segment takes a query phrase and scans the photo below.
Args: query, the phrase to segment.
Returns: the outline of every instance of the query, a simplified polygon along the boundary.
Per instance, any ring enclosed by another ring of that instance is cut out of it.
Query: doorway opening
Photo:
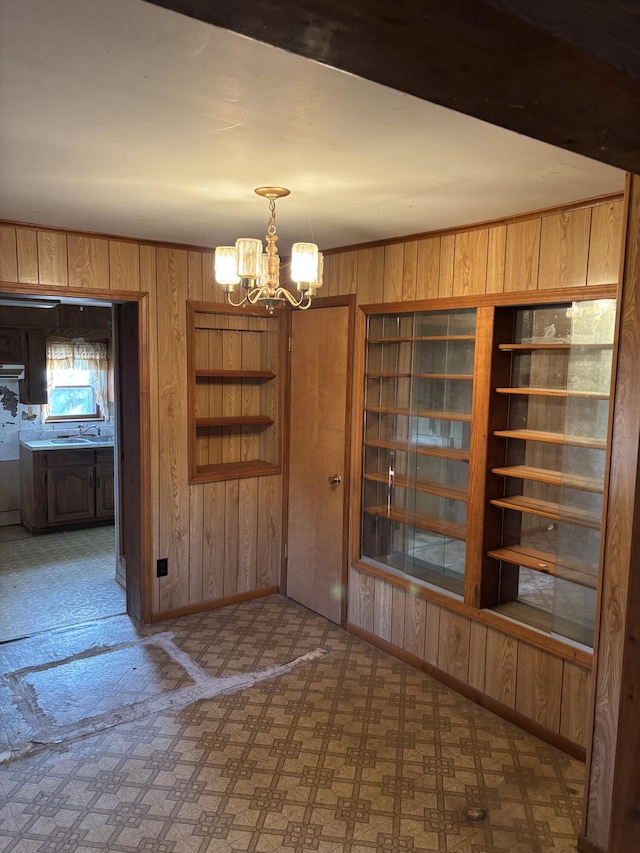
[[[117,303],[109,299],[55,296],[58,305],[50,311],[31,306],[29,294],[20,297],[21,307],[4,304],[0,291],[0,330],[12,330],[23,343],[24,372],[0,378],[0,467],[4,468],[0,489],[0,643],[60,628],[67,628],[129,612],[137,620],[141,619],[140,565],[127,572],[127,556],[140,562],[140,528],[133,534],[132,524],[140,524],[140,458],[132,460],[133,471],[127,472],[124,449],[140,431],[139,381],[139,302]],[[61,414],[46,403],[51,400],[53,367],[69,366],[58,397],[69,401],[69,410]],[[90,361],[97,351],[105,354],[105,392],[94,390],[99,361]],[[86,410],[89,395],[94,405],[90,412],[73,409],[76,396]],[[132,538],[139,540],[135,548],[125,547]],[[127,492],[124,486],[126,480],[136,485]],[[67,361],[52,362],[57,354]],[[127,429],[131,438],[122,440]]]

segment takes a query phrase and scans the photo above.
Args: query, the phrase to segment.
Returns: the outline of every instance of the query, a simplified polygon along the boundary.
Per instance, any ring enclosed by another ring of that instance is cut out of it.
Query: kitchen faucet
[[[99,427],[87,424],[80,424],[78,427],[78,434],[81,436],[85,436],[89,435],[100,436],[100,429]]]

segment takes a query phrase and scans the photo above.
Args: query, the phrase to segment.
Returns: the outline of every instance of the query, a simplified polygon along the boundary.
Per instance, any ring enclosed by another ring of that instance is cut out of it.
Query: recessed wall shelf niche
[[[280,365],[282,358],[282,318],[277,312],[271,315],[261,308],[234,311],[225,305],[189,302],[187,306],[188,352],[190,482],[196,483],[275,474],[281,471],[281,446],[280,433],[281,411]]]

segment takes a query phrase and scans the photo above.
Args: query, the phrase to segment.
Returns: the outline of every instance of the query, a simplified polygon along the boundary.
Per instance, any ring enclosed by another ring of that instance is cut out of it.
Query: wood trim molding
[[[586,752],[584,748],[566,738],[534,721],[520,713],[432,665],[367,631],[348,622],[346,630],[350,633],[406,663],[424,672],[484,708],[513,723],[520,728],[579,760],[584,762]]]
[[[577,842],[577,850],[581,853],[607,853],[604,849],[594,844],[587,839],[584,835],[579,835]]]
[[[262,589],[250,591],[218,599],[203,602],[160,612],[156,611],[152,613],[149,621],[152,623],[162,622],[167,620],[221,608],[227,606],[278,594],[277,586],[273,586]]]

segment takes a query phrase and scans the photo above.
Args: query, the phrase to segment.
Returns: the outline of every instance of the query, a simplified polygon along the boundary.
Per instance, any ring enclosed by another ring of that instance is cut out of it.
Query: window
[[[80,339],[72,341],[59,341],[51,340],[47,342],[47,364],[48,404],[46,414],[46,420],[108,419],[107,397],[108,375],[107,344],[102,342],[92,343]]]

